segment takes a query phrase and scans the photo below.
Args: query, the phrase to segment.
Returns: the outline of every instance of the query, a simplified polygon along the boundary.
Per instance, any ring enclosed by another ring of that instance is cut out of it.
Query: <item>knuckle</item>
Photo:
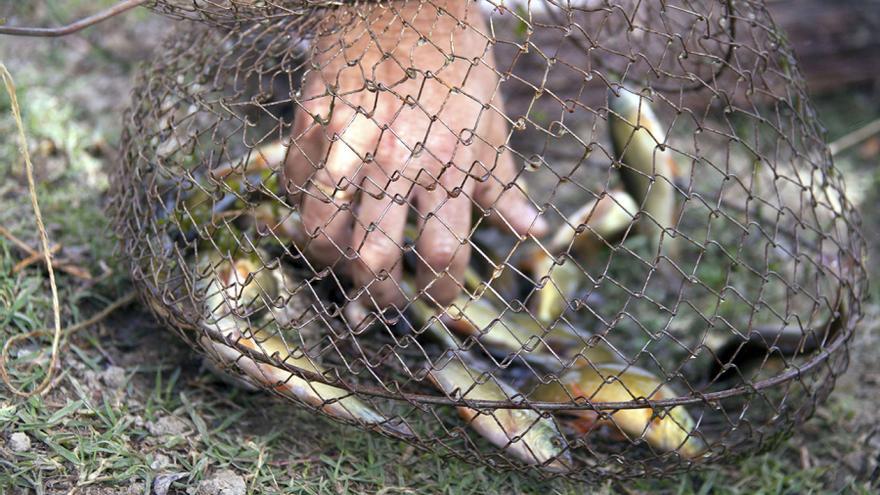
[[[358,256],[365,267],[370,271],[377,272],[390,269],[396,262],[400,255],[400,248],[394,240],[380,231],[376,230],[368,233],[360,246],[356,248]]]
[[[468,254],[466,247],[460,243],[453,235],[450,234],[438,239],[420,253],[428,266],[433,270],[439,273],[447,271],[455,273],[463,269],[467,262]]]
[[[434,130],[428,137],[426,141],[425,148],[432,158],[444,165],[452,160],[459,142],[459,138],[457,136],[445,129],[440,130]]]
[[[341,210],[334,205],[314,204],[309,204],[303,211],[301,218],[302,224],[308,234],[314,237],[325,238],[329,241],[339,242],[343,239],[335,239],[334,235],[342,236],[345,232],[338,228],[338,221],[337,216]],[[337,228],[331,228],[331,223],[337,222]]]
[[[306,209],[302,216],[302,224],[309,233],[316,233],[323,232],[328,223],[327,218],[323,215],[318,215],[311,209]]]
[[[370,288],[369,292],[379,305],[385,307],[402,304],[405,300],[404,296],[396,287],[393,282],[387,281],[389,282],[379,282],[378,286]]]

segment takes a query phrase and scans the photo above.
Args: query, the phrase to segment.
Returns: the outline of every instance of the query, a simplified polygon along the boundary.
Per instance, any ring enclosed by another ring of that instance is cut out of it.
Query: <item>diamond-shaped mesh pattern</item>
[[[141,74],[124,130],[124,160],[114,181],[113,213],[133,277],[151,310],[190,343],[243,380],[338,420],[399,438],[420,447],[501,468],[594,481],[670,474],[775,444],[812,412],[847,365],[847,344],[858,321],[866,288],[859,218],[845,195],[790,51],[760,1],[604,1],[503,3],[454,1],[337,2],[157,0],[150,8],[183,20],[152,63]]]

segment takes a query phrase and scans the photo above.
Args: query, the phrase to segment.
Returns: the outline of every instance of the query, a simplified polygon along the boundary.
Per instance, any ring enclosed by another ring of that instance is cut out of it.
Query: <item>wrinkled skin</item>
[[[404,301],[398,282],[402,276],[403,232],[408,216],[418,219],[419,235],[415,243],[419,261],[416,282],[441,304],[451,302],[460,290],[471,250],[468,242],[474,209],[510,233],[542,235],[547,227],[516,181],[520,168],[505,147],[511,131],[501,97],[485,19],[478,7],[456,0],[434,5],[397,2],[336,9],[331,24],[343,26],[339,31],[319,33],[311,49],[311,62],[296,112],[291,149],[284,168],[289,196],[301,205],[303,224],[310,238],[307,253],[313,262],[343,269],[380,307]]]

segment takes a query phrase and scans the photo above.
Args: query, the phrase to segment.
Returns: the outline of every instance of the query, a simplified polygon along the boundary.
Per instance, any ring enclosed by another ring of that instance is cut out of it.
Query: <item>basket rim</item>
[[[643,398],[619,402],[603,402],[586,399],[573,403],[530,401],[520,393],[508,401],[473,399],[454,399],[444,395],[397,391],[368,385],[352,384],[340,378],[338,371],[336,380],[330,379],[325,375],[297,367],[266,353],[254,350],[225,335],[216,328],[177,320],[172,325],[207,337],[214,341],[233,348],[244,356],[258,362],[282,369],[301,379],[341,388],[357,396],[365,396],[419,404],[462,407],[474,409],[527,409],[541,412],[591,410],[596,412],[633,409],[670,409],[674,407],[709,403],[758,392],[800,378],[827,360],[847,343],[854,333],[857,318],[850,318],[839,310],[831,324],[839,321],[844,327],[833,341],[801,365],[775,376],[750,384],[745,384],[719,391],[655,400]],[[158,303],[168,308],[158,297]],[[153,292],[152,288],[148,288],[148,292]],[[151,293],[147,297],[156,297]]]

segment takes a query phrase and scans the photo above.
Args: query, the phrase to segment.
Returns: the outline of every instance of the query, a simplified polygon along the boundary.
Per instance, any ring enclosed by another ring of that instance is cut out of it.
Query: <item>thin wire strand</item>
[[[0,34],[18,36],[41,37],[60,37],[72,34],[128,11],[138,6],[145,4],[147,0],[124,0],[116,5],[107,9],[64,26],[54,28],[32,27],[0,26]]]

